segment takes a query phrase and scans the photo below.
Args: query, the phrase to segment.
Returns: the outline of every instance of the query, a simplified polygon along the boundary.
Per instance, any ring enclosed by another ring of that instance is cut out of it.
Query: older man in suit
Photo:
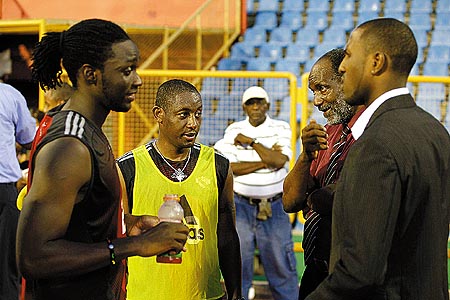
[[[351,129],[355,141],[348,155],[336,189],[333,211],[331,265],[330,274],[307,300],[322,299],[369,299],[448,300],[447,250],[450,192],[450,136],[443,126],[429,114],[417,106],[406,88],[407,78],[417,56],[417,44],[411,30],[403,23],[394,19],[375,19],[359,25],[352,33],[346,47],[346,55],[340,66],[340,70],[343,74],[343,90],[347,102],[352,105],[366,105],[366,109]]]

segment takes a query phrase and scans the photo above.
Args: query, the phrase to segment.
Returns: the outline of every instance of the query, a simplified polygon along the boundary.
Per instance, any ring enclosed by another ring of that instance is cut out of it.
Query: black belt
[[[0,185],[11,186],[9,185],[14,185],[14,187],[16,183],[12,182],[8,183],[0,183]]]
[[[252,205],[256,205],[261,202],[261,199],[263,198],[255,198],[249,197],[239,194],[237,194],[241,197],[246,200]],[[282,193],[279,193],[274,196],[269,198],[266,198],[268,202],[273,202],[279,199],[281,199],[282,195]]]

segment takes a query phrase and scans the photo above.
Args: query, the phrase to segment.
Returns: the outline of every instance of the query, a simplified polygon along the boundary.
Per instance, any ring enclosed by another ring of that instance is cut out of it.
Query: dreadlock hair
[[[159,86],[156,96],[155,105],[164,109],[167,109],[174,100],[176,96],[184,92],[191,93],[201,99],[200,93],[198,91],[195,86],[188,82],[180,79],[173,79],[165,82]]]
[[[331,63],[332,69],[335,77],[341,77],[342,75],[339,71],[339,67],[345,56],[345,52],[343,49],[339,48],[335,48],[327,52],[318,59],[317,61],[319,61],[323,59],[328,59]]]
[[[98,19],[88,19],[75,24],[66,31],[60,32],[47,32],[40,41],[36,45],[32,57],[33,63],[31,67],[33,80],[39,82],[40,86],[44,91],[62,85],[62,78],[61,80],[62,69],[61,65],[65,68],[74,88],[77,88],[77,73],[83,64],[88,64],[103,71],[104,63],[112,54],[112,44],[125,41],[130,39],[126,32],[118,25],[109,21]]]

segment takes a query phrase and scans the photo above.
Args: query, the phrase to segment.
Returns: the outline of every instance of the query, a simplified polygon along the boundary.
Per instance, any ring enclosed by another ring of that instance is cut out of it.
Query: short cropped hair
[[[412,31],[405,23],[393,18],[377,18],[361,24],[357,28],[362,30],[361,38],[364,39],[364,42],[366,53],[377,51],[381,51],[387,54],[392,60],[392,70],[400,74],[408,76],[417,58],[418,52],[418,48],[416,40]]]
[[[43,90],[47,90],[53,88],[62,84],[61,76],[62,72],[61,64],[66,70],[74,88],[77,88],[77,73],[83,64],[88,64],[103,71],[104,62],[112,56],[112,45],[119,42],[125,41],[130,39],[126,32],[118,25],[109,21],[98,19],[88,19],[75,24],[66,31],[58,32],[47,32],[43,37],[40,42],[37,43],[33,52],[32,74],[33,79],[38,82]]]
[[[188,82],[180,79],[173,79],[167,81],[160,85],[157,91],[155,105],[164,109],[167,109],[171,104],[177,95],[186,92],[194,94],[201,99],[200,93],[198,91],[195,86]]]

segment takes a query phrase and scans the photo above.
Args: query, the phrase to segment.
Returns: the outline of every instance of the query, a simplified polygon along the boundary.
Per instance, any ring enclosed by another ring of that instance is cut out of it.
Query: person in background
[[[345,56],[339,68],[343,75],[343,91],[345,100],[351,105],[365,105],[365,110],[352,127],[352,135],[356,141],[349,152],[336,187],[332,216],[332,241],[329,276],[306,299],[350,299],[354,300],[395,299],[421,300],[425,299],[448,300],[447,247],[449,228],[450,188],[450,136],[446,129],[431,115],[416,105],[406,86],[409,74],[417,58],[418,48],[412,30],[401,21],[390,18],[379,18],[360,24],[351,34],[345,49]]]
[[[22,177],[22,173],[16,153],[16,143],[20,144],[21,148],[30,149],[36,130],[36,122],[28,109],[26,100],[20,92],[10,85],[4,83],[0,83],[0,153],[2,153],[2,158],[0,161],[0,241],[1,245],[0,258],[0,298],[7,300],[17,300],[19,296],[19,289],[20,277],[16,263],[16,233],[19,216],[19,212],[15,204],[18,193],[16,186],[16,182]]]
[[[284,179],[287,173],[287,166],[292,153],[290,148],[291,132],[289,124],[283,121],[271,119],[267,114],[270,103],[269,96],[263,88],[256,86],[251,86],[242,95],[242,107],[247,116],[245,120],[233,123],[227,127],[223,138],[213,146],[230,160],[234,178],[234,198],[236,206],[236,212],[237,228],[241,246],[241,252],[243,268],[243,295],[247,296],[252,283],[254,272],[254,256],[256,247],[258,247],[265,274],[267,278],[273,297],[278,300],[289,299],[298,294],[297,272],[289,216],[284,212],[281,199]]]
[[[69,100],[73,93],[73,89],[72,86],[65,82],[63,82],[60,86],[58,85],[53,88],[47,90],[44,95],[45,104],[44,108],[44,112],[47,112],[53,108],[64,103]]]
[[[148,299],[163,300],[182,299],[187,300],[222,299],[224,293],[220,281],[222,272],[225,283],[228,299],[241,299],[241,262],[239,250],[239,240],[235,226],[235,209],[233,201],[233,179],[228,160],[215,152],[213,148],[195,143],[201,125],[202,99],[196,88],[188,82],[178,79],[173,79],[163,83],[158,89],[153,114],[159,126],[159,137],[127,153],[118,159],[118,164],[123,174],[127,191],[129,212],[139,215],[144,214],[156,214],[163,201],[164,194],[179,194],[184,212],[184,221],[189,228],[189,235],[186,245],[187,251],[183,255],[181,265],[158,263],[155,258],[148,259],[136,257],[128,258],[128,271],[127,300],[144,300]]]
[[[34,139],[31,154],[27,195],[24,199],[17,232],[17,252],[18,266],[28,284],[32,285],[33,299],[63,299],[67,300],[94,299],[124,299],[125,275],[124,258],[135,255],[150,256],[166,252],[171,249],[182,250],[188,234],[187,227],[182,224],[160,222],[157,217],[148,216],[136,217],[129,215],[125,217],[127,232],[133,237],[125,237],[122,223],[123,215],[121,207],[121,184],[114,157],[108,140],[101,128],[110,111],[128,112],[142,82],[136,71],[139,55],[138,49],[123,29],[109,20],[89,19],[77,23],[64,32],[47,32],[36,46],[33,54],[32,75],[45,91],[61,84],[61,64],[66,70],[74,88],[73,94],[66,104],[51,111],[45,116]]]
[[[293,168],[286,177],[284,182],[283,205],[286,212],[293,213],[302,210],[306,220],[303,238],[304,258],[306,268],[302,276],[299,292],[299,300],[302,300],[317,287],[328,274],[329,260],[331,241],[331,215],[335,185],[347,154],[354,141],[351,132],[352,126],[362,112],[362,107],[352,107],[344,101],[342,89],[342,77],[338,69],[345,54],[343,49],[333,49],[321,56],[312,67],[308,79],[310,89],[314,95],[314,105],[322,112],[327,120],[327,125],[323,126],[312,120],[302,131],[302,152]]]

